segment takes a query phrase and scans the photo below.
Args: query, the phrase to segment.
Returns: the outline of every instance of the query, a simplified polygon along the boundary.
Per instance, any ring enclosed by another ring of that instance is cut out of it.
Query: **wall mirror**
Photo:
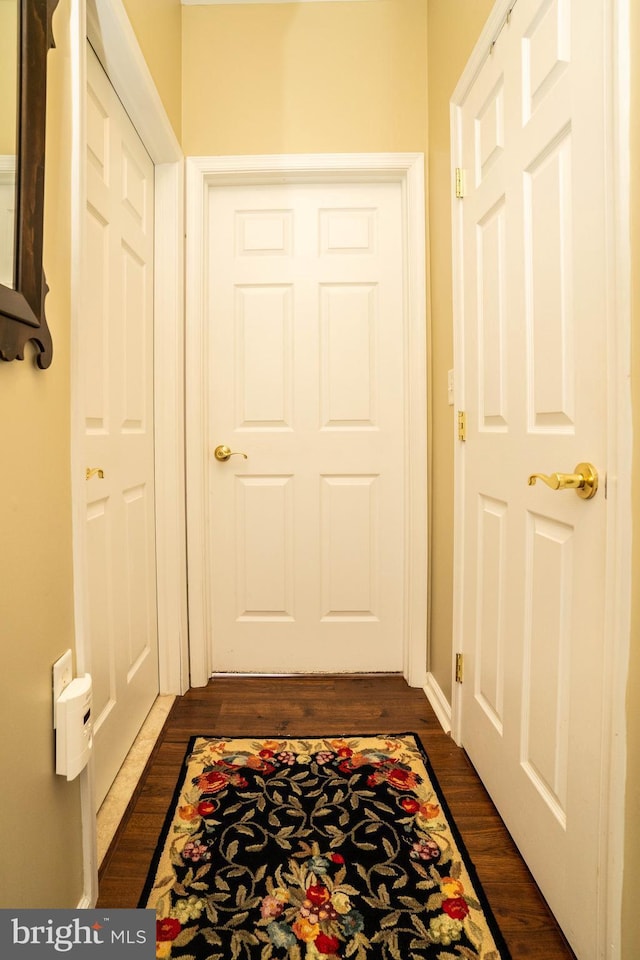
[[[52,16],[59,0],[0,0],[0,360],[24,359],[24,345],[31,340],[36,348],[36,364],[43,369],[51,365],[52,343],[43,306],[48,287],[42,270],[47,53],[53,45]]]

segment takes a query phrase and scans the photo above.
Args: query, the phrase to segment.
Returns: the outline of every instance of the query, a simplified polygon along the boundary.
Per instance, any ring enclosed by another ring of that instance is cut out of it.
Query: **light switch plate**
[[[72,652],[70,648],[53,665],[53,725],[55,730],[56,724],[56,702],[62,692],[72,679]]]

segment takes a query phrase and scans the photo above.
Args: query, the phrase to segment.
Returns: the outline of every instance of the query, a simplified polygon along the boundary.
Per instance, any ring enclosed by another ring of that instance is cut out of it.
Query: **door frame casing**
[[[310,184],[395,182],[401,185],[404,241],[404,301],[405,409],[407,445],[406,456],[406,522],[403,673],[410,685],[423,687],[426,681],[427,571],[427,478],[425,226],[424,159],[421,153],[383,154],[315,154],[209,157],[187,157],[186,336],[187,492],[189,507],[187,514],[191,680],[193,686],[205,685],[211,677],[209,580],[207,475],[209,466],[207,396],[206,278],[208,234],[207,199],[209,191],[218,187],[296,183]]]
[[[606,166],[609,196],[606,244],[610,255],[607,264],[607,315],[604,319],[607,333],[607,487],[608,511],[604,633],[611,647],[606,662],[602,774],[603,834],[597,838],[602,854],[599,955],[608,960],[619,960],[621,947],[621,906],[623,870],[626,760],[626,693],[630,636],[631,582],[631,526],[628,519],[632,514],[631,483],[632,455],[630,258],[630,205],[629,136],[630,115],[629,0],[604,0],[609,26],[607,68]],[[463,617],[463,591],[465,451],[463,442],[454,444],[454,567],[452,673],[452,737],[462,747],[462,698],[459,684],[455,683],[455,654],[464,652]],[[497,0],[450,100],[451,184],[455,183],[455,169],[462,166],[461,106],[505,23],[514,0]],[[462,240],[462,204],[452,188],[452,253],[454,332],[455,409],[466,409],[464,390],[464,264]]]
[[[72,347],[77,341],[81,318],[82,253],[84,246],[84,216],[86,203],[85,134],[86,90],[86,43],[89,39],[155,166],[154,370],[156,535],[158,626],[159,686],[160,694],[183,694],[189,687],[184,468],[184,337],[183,333],[184,247],[184,157],[121,0],[72,0],[70,24],[72,105],[72,181],[75,186],[72,203],[72,294],[71,311]],[[84,462],[81,444],[81,373],[77,350],[71,350],[71,443],[76,667],[79,673],[91,672],[86,613],[86,546],[84,534]],[[80,777],[84,868],[84,893],[80,906],[91,906],[97,898],[96,828],[92,760]]]

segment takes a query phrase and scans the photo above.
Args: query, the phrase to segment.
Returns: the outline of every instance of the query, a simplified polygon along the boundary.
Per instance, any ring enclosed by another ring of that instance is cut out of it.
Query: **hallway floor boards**
[[[207,687],[192,689],[175,703],[122,822],[101,867],[98,907],[136,907],[173,793],[190,736],[197,734],[228,736],[299,736],[415,732],[421,738],[514,960],[575,960],[571,952],[467,757],[443,731],[421,689],[411,689],[400,676],[369,676],[347,677],[324,676],[311,678],[222,678],[211,681]]]

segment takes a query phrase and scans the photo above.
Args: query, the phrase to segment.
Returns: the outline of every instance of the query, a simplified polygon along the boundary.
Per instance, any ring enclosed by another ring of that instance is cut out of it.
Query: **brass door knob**
[[[221,462],[227,462],[232,456],[237,455],[247,459],[247,454],[240,452],[233,452],[227,445],[218,445],[214,451],[214,455],[217,460]]]
[[[554,473],[550,475],[536,473],[529,476],[528,485],[534,485],[538,479],[542,481],[553,490],[573,489],[582,499],[591,499],[597,491],[598,485],[598,476],[595,468],[591,463],[581,462],[576,466],[573,474]]]

